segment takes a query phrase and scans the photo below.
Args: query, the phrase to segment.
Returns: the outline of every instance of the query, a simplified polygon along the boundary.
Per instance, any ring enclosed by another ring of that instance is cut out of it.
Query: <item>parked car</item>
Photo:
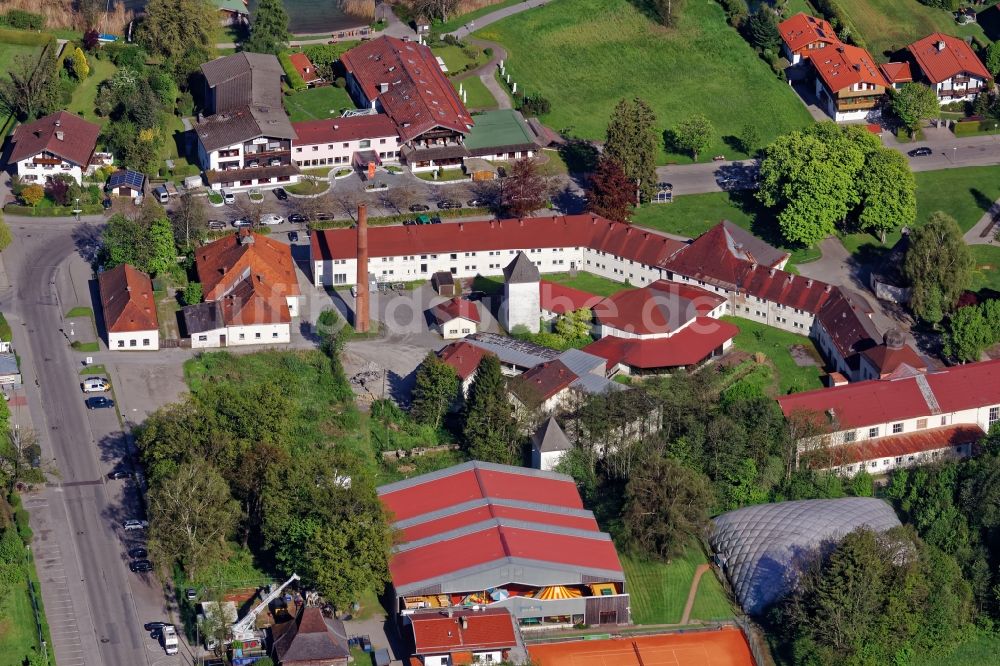
[[[137,547],[129,550],[128,552],[128,556],[133,559],[146,559],[148,556],[148,552],[145,548],[141,547]],[[147,629],[147,631],[151,631],[153,629]]]
[[[185,592],[185,596],[187,600],[192,601],[197,598],[197,590],[194,588],[187,588]]]
[[[908,152],[909,157],[916,157],[929,156],[933,154],[933,150],[929,147],[923,146],[924,147],[919,147]]]
[[[461,203],[458,201],[446,199],[438,202],[437,205],[438,208],[443,210],[452,209],[457,209],[462,207]]]
[[[328,221],[333,219],[333,216],[329,213],[324,212],[316,213],[315,219],[319,221]]]
[[[148,527],[148,522],[143,520],[131,519],[123,521],[122,526],[125,531],[129,531],[140,530],[144,529]]]
[[[102,207],[106,210],[110,209],[112,206],[112,202],[110,198],[105,198],[107,199],[102,200]]]
[[[404,220],[403,225],[406,226],[412,226],[417,224],[416,220],[411,220],[407,219],[409,220]]]
[[[294,223],[304,223],[308,222],[308,218],[304,215],[300,213],[292,213],[289,217],[289,222]]]
[[[88,377],[81,384],[83,392],[87,393],[96,392],[104,392],[110,390],[110,385],[106,378],[100,377]]]
[[[118,468],[108,473],[108,478],[112,480],[119,480],[128,478],[130,475],[130,473],[124,469]]]
[[[424,212],[430,210],[429,206],[422,204],[414,204],[409,207],[410,212]]]
[[[441,224],[442,222],[441,218],[436,215],[431,217],[430,222],[432,224]]]
[[[150,632],[157,632],[167,626],[174,626],[170,623],[159,621],[154,622],[149,622],[144,624],[144,630]]]
[[[426,225],[431,223],[430,217],[426,215],[421,215],[416,218],[415,223],[418,225]]]
[[[284,223],[285,219],[281,216],[276,214],[269,213],[262,216],[261,219],[261,223],[266,226],[278,225]]]
[[[248,227],[252,227],[252,222],[244,218],[239,218],[232,221],[232,225],[237,228]]]
[[[208,221],[208,228],[215,231],[224,230],[227,226],[224,220],[217,220],[213,219]]]
[[[298,242],[299,238],[299,236],[298,232],[293,230],[293,231],[288,232],[288,237],[289,241],[293,243]]]
[[[480,199],[474,199],[467,200],[466,205],[467,207],[474,208],[482,207],[486,205],[486,202]]]
[[[87,408],[91,410],[98,409],[110,408],[114,407],[114,401],[108,398],[101,396],[88,398],[85,402]]]
[[[285,201],[289,198],[284,188],[278,187],[273,190],[274,195],[278,200]]]
[[[232,192],[228,192],[223,190],[221,193],[225,204],[235,204],[235,196]]]
[[[133,572],[147,572],[152,571],[153,567],[150,561],[145,559],[143,560],[135,560],[129,563],[129,569]]]

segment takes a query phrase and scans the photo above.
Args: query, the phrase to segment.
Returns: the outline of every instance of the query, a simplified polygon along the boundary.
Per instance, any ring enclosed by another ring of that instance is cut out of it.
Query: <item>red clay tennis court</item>
[[[571,642],[529,646],[528,650],[533,660],[540,666],[754,666],[749,647],[741,631],[733,626],[717,630],[600,640]]]

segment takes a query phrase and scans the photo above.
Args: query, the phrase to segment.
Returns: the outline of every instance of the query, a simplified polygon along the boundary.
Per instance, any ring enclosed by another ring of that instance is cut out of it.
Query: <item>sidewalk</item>
[[[984,245],[990,245],[995,244],[998,231],[1000,231],[1000,198],[991,205],[991,206],[983,215],[972,228],[964,234],[963,238],[966,244],[971,245],[983,244]]]
[[[509,6],[481,16],[477,19],[471,21],[459,29],[449,33],[459,39],[467,36],[476,30],[501,20],[508,17],[530,9],[548,4],[552,0],[525,0],[521,3]]]

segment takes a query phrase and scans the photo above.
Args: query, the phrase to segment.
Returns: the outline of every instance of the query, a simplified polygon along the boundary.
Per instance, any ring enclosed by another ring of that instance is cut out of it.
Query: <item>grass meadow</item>
[[[719,153],[731,158],[745,157],[724,139],[738,134],[747,122],[756,124],[764,143],[813,121],[791,88],[780,81],[737,32],[727,25],[721,7],[715,2],[686,3],[679,28],[669,30],[654,23],[627,0],[560,0],[508,18],[477,32],[478,37],[502,43],[509,52],[508,71],[526,94],[540,93],[551,101],[552,111],[541,119],[555,130],[567,130],[582,138],[602,140],[614,105],[623,97],[639,97],[648,101],[656,113],[658,130],[666,130],[694,113],[703,113],[712,121],[717,135],[699,157],[704,161]],[[689,156],[663,153],[659,162],[690,162]]]
[[[668,562],[648,560],[632,555],[620,554],[631,598],[632,620],[638,624],[675,624],[680,622],[697,565],[709,563],[697,543],[692,543],[684,554]],[[690,619],[711,620],[733,618],[733,607],[721,585],[712,572],[706,572],[701,579]]]
[[[840,5],[857,27],[876,60],[888,61],[888,55],[904,48],[909,44],[934,32],[941,32],[965,38],[975,36],[982,40],[987,41],[981,27],[976,24],[962,26],[957,24],[948,11],[926,6],[915,0],[839,0]]]
[[[774,367],[777,383],[777,391],[779,395],[821,388],[822,362],[810,338],[738,317],[724,316],[724,320],[737,326],[741,330],[732,343],[734,348],[751,354],[762,352]],[[799,345],[812,352],[816,360],[817,365],[801,367],[796,364],[790,352],[790,348],[795,345]]]
[[[460,83],[466,91],[467,96],[466,107],[470,110],[490,110],[498,108],[498,104],[493,96],[482,81],[477,76],[471,76],[460,81],[452,81],[452,85],[457,92]]]
[[[324,86],[294,93],[284,97],[285,108],[292,122],[323,119],[339,116],[341,111],[348,108],[356,108],[346,89],[333,86]]]

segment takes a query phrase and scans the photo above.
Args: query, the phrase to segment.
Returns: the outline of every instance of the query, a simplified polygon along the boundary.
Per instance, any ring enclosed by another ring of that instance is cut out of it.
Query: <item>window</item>
[[[843,437],[843,441],[846,443],[854,442],[856,439],[856,433],[855,429],[850,431],[845,431]]]
[[[359,141],[359,148],[370,148],[371,144],[371,141],[367,139]]]
[[[273,331],[275,332],[272,332],[272,338],[277,338],[279,337],[279,333],[277,331]]]
[[[349,143],[346,142],[342,144],[342,147],[346,149],[347,148],[349,148]]]
[[[256,332],[255,335],[255,339],[259,339],[261,338],[261,334],[260,332]]]
[[[312,145],[312,151],[316,152],[319,150],[319,146],[318,145],[314,145],[313,147]]]
[[[921,418],[923,419],[918,419],[916,423],[916,428],[919,429],[925,429],[927,426],[927,419],[925,418]]]
[[[460,330],[463,334],[467,334],[471,333],[471,330],[468,328],[464,328]]]
[[[132,347],[136,347],[137,345],[137,340],[133,339],[132,338],[129,342],[129,346]]]
[[[244,340],[245,338],[245,334],[241,333],[240,333],[238,337],[239,340]]]
[[[1000,407],[994,406],[989,409],[988,423],[991,424],[999,420],[1000,420]]]
[[[450,259],[453,260],[457,260],[457,253],[454,253],[450,254]]]
[[[121,348],[125,346],[124,341],[125,340],[118,340],[118,347]]]
[[[947,416],[943,415],[942,417],[941,415],[940,425],[943,426],[947,425]]]
[[[150,341],[148,338],[144,338],[146,339],[143,339],[143,346],[150,346]]]
[[[898,434],[903,432],[904,423],[900,422],[898,423],[894,423],[892,426],[892,430],[893,434]]]
[[[199,335],[198,338],[199,341],[203,342],[207,341],[207,335]]]
[[[873,428],[869,428],[868,435],[869,438],[874,438],[879,436],[879,428],[877,427],[871,427]]]
[[[895,458],[895,463],[899,464],[902,463],[903,459],[902,456]]]
[[[380,145],[384,145],[385,144],[387,140],[384,138],[383,138],[379,140]]]
[[[877,467],[877,461],[873,461],[870,463],[870,467],[873,468]]]

